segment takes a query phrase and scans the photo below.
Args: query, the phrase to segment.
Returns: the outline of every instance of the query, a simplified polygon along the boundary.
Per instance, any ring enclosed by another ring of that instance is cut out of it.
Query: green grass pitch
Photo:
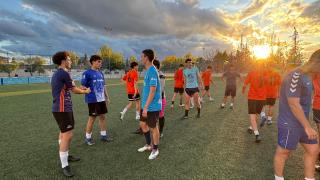
[[[111,98],[111,103],[107,117],[108,121],[107,126],[109,133],[113,136],[115,141],[111,143],[103,143],[98,140],[99,130],[96,122],[92,136],[97,140],[94,146],[89,147],[84,144],[84,131],[88,113],[83,95],[73,95],[74,112],[76,124],[70,153],[81,157],[81,161],[70,164],[75,174],[74,179],[159,179],[215,179],[220,180],[241,179],[246,180],[257,179],[262,180],[273,179],[273,157],[277,141],[277,133],[276,124],[265,127],[260,131],[263,139],[260,144],[255,144],[253,135],[249,135],[246,131],[249,124],[247,112],[247,105],[246,98],[240,94],[239,88],[234,110],[226,109],[220,110],[219,106],[224,92],[224,85],[218,79],[211,91],[214,95],[215,102],[204,102],[201,119],[195,119],[196,112],[192,109],[189,120],[180,120],[184,112],[180,107],[171,112],[169,107],[173,89],[173,81],[167,81],[166,89],[168,105],[166,111],[166,121],[164,135],[159,145],[160,153],[158,159],[151,161],[147,160],[149,153],[138,153],[137,149],[146,143],[143,136],[131,134],[138,126],[133,109],[129,110],[123,122],[119,122],[119,113],[128,101],[124,85],[120,85],[116,80],[107,80],[108,84],[118,84],[107,87]],[[65,179],[61,172],[58,154],[58,127],[51,113],[51,93],[49,84],[36,84],[32,85],[0,86],[0,131],[1,135],[0,148],[0,180],[25,179]],[[301,147],[300,146],[287,163],[285,173],[285,178],[293,180],[303,179],[303,160]],[[315,178],[320,178],[318,173]]]

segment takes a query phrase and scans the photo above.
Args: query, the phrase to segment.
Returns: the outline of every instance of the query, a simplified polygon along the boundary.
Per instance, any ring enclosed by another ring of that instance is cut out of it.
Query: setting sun
[[[257,45],[253,47],[252,50],[253,55],[258,59],[263,59],[267,58],[270,54],[270,46],[266,45]]]

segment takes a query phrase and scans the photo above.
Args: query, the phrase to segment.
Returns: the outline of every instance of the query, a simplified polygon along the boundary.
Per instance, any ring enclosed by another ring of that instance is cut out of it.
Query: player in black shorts
[[[85,139],[85,143],[90,146],[94,144],[94,142],[92,137],[92,133],[93,127],[96,117],[99,117],[100,135],[100,140],[104,142],[109,142],[113,140],[107,132],[106,121],[105,114],[108,112],[107,105],[110,101],[107,91],[105,87],[105,81],[103,73],[100,70],[102,63],[101,57],[97,55],[93,55],[90,59],[91,68],[85,71],[82,78],[81,83],[83,87],[91,88],[91,92],[85,96],[85,102],[88,104],[89,116],[86,127]]]
[[[226,83],[226,85],[224,97],[223,101],[220,107],[223,108],[224,108],[227,102],[228,97],[232,97],[231,98],[230,108],[232,109],[234,105],[234,100],[236,96],[237,88],[237,78],[241,79],[241,77],[239,73],[235,71],[235,69],[234,65],[230,65],[229,70],[223,74],[222,79],[222,81]]]
[[[56,120],[60,130],[59,139],[59,151],[60,159],[64,175],[71,178],[74,174],[72,172],[68,163],[69,162],[79,161],[80,158],[69,155],[69,149],[70,143],[72,139],[74,126],[74,120],[72,104],[71,96],[71,92],[78,94],[86,94],[90,93],[90,89],[86,88],[81,89],[75,86],[73,80],[72,80],[68,71],[71,67],[72,62],[71,61],[68,52],[57,52],[52,59],[54,64],[58,65],[58,70],[53,74],[51,82],[52,93],[53,99],[52,112],[55,119]]]

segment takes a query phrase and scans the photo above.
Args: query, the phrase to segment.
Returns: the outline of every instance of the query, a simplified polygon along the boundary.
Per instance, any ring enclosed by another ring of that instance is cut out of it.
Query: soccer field
[[[167,81],[166,89],[168,105],[166,111],[166,122],[163,137],[160,142],[160,154],[158,158],[152,161],[148,160],[149,153],[138,153],[137,149],[145,144],[145,140],[143,136],[131,134],[138,126],[133,109],[129,110],[123,122],[119,122],[119,113],[128,101],[124,85],[115,80],[107,80],[107,84],[116,84],[108,87],[108,91],[111,98],[111,103],[107,117],[108,132],[114,137],[114,142],[108,143],[103,143],[98,140],[99,136],[98,124],[96,122],[93,135],[97,143],[90,147],[84,144],[84,131],[88,113],[87,106],[84,102],[84,95],[72,95],[74,107],[75,123],[74,137],[71,146],[70,153],[82,157],[80,162],[72,163],[71,167],[75,174],[74,179],[198,179],[215,179],[219,180],[240,179],[249,180],[257,179],[261,180],[274,179],[273,172],[273,157],[277,141],[277,131],[275,123],[270,126],[266,126],[260,131],[263,139],[259,145],[254,142],[254,136],[247,133],[247,128],[249,124],[246,97],[240,94],[240,88],[238,88],[238,97],[233,111],[227,108],[220,111],[219,107],[224,91],[224,86],[221,81],[217,81],[215,85],[211,90],[214,94],[215,102],[206,101],[203,106],[201,119],[195,119],[196,110],[191,111],[189,120],[181,120],[184,110],[177,107],[173,112],[169,107],[173,89],[173,81]],[[1,122],[0,131],[1,135],[0,148],[0,179],[65,179],[61,172],[58,150],[58,127],[51,113],[51,104],[52,98],[49,84],[36,84],[32,85],[0,86],[0,118]],[[287,163],[285,173],[286,178],[292,180],[303,179],[303,160],[301,147],[300,146]],[[320,178],[318,173],[316,179]]]

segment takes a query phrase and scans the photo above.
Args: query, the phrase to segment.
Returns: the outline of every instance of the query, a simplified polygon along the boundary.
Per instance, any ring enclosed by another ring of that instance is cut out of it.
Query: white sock
[[[122,112],[124,115],[126,113],[128,109],[126,108],[128,107],[125,107]]]
[[[59,146],[61,143],[61,139],[59,139],[58,142]]]
[[[275,180],[284,180],[284,177],[280,177],[276,175],[275,176]]]
[[[233,103],[230,103],[230,106],[233,106]]]
[[[261,117],[265,117],[266,116],[265,112],[262,111],[260,114]]]
[[[254,133],[255,135],[259,135],[259,131],[257,130],[255,130]]]
[[[224,102],[223,104],[222,102],[221,106],[225,106]]]
[[[252,126],[249,126],[249,129],[253,130]]]
[[[305,180],[315,180],[315,178],[309,178],[305,177]]]
[[[100,131],[101,136],[106,136],[106,131]]]
[[[140,116],[140,112],[138,111],[136,111],[136,116]]]
[[[91,139],[92,133],[86,133],[86,137],[87,139]]]
[[[63,168],[67,166],[68,166],[68,151],[64,152],[59,151],[61,152],[59,152],[60,158],[60,159],[62,167]]]
[[[270,122],[272,120],[272,116],[268,116],[267,120],[268,119]]]

